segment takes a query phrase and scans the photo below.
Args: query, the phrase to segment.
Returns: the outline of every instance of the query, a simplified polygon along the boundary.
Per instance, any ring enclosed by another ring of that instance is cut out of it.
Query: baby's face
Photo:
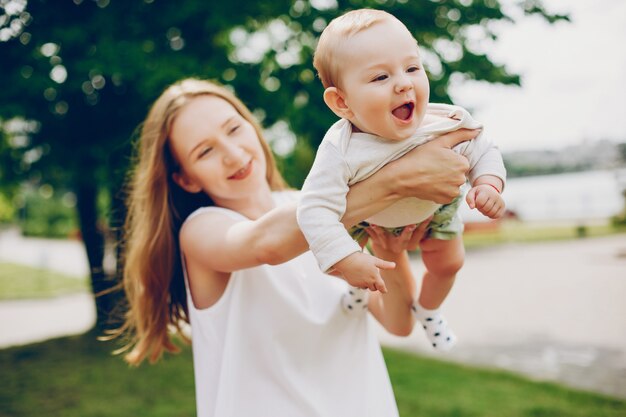
[[[420,125],[423,120],[429,98],[429,83],[420,59],[417,43],[405,27],[400,22],[390,19],[375,24],[346,40],[343,45],[345,49],[340,56],[344,62],[340,63],[339,88],[353,117],[347,117],[360,131],[377,135],[390,140],[404,140],[411,136]]]

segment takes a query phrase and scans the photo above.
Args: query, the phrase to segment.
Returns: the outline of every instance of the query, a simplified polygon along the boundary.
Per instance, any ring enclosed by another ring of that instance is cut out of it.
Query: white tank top
[[[348,317],[340,308],[340,298],[346,289],[345,281],[321,273],[310,251],[292,260],[277,266],[264,265],[233,272],[223,295],[213,306],[205,309],[195,309],[187,285],[187,293],[191,326],[198,417],[396,417],[398,413],[387,371],[378,342],[366,314],[359,317]],[[208,207],[197,210],[189,217],[210,211],[217,211],[232,218],[246,220],[241,214],[222,208]],[[276,203],[280,204],[295,196],[294,192],[273,193]]]

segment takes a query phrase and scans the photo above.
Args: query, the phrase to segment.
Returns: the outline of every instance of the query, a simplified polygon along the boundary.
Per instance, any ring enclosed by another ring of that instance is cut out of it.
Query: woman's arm
[[[352,186],[348,195],[346,214],[343,220],[344,224],[351,225],[370,216],[361,216],[360,209],[374,203],[377,207],[376,213],[399,199],[412,196],[425,200],[434,201],[441,204],[449,203],[460,194],[460,186],[466,182],[466,174],[469,168],[468,160],[450,149],[462,142],[472,139],[478,135],[478,130],[461,129],[444,135],[414,149],[402,157],[384,166],[374,175],[366,180]],[[386,193],[382,196],[376,191],[382,188]]]
[[[181,244],[186,255],[200,260],[206,267],[215,271],[227,272],[262,264],[277,264],[285,262],[299,255],[309,248],[299,228],[296,218],[296,202],[274,208],[256,220],[246,221],[233,221],[216,212],[198,216],[185,224],[181,233]],[[389,206],[400,198],[412,196],[439,202],[449,202],[459,194],[459,188],[465,181],[467,161],[450,149],[453,145],[475,137],[476,131],[459,130],[445,135],[415,149],[398,160],[388,164],[368,179],[352,186],[347,196],[347,209],[342,222],[347,228]]]
[[[458,144],[474,138],[479,134],[479,130],[461,129],[444,135],[414,149],[399,159],[388,164],[367,179],[351,186],[346,198],[346,211],[341,222],[348,228],[381,211],[400,199],[407,197],[416,197],[441,203],[449,203],[459,195],[461,186],[466,183],[466,173],[469,168],[468,160],[450,149]],[[295,211],[285,205],[282,212],[279,207],[268,214],[266,226],[268,231],[262,234],[271,242],[264,242],[266,264],[276,264],[284,262],[307,250],[308,246],[297,225]],[[281,227],[283,233],[279,233],[272,227]],[[279,226],[275,224],[281,220],[285,221]]]
[[[431,219],[427,219],[418,226],[407,226],[399,236],[395,236],[382,228],[374,226],[366,229],[371,239],[372,248],[376,256],[396,263],[395,269],[389,270],[380,270],[389,291],[385,294],[378,292],[371,292],[368,308],[372,314],[389,333],[399,336],[407,336],[412,332],[415,321],[411,308],[417,296],[416,284],[407,251],[417,249]]]

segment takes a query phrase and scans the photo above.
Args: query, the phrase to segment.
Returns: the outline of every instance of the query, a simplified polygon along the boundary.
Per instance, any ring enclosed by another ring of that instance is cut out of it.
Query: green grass
[[[401,416],[474,417],[583,417],[626,416],[626,401],[575,390],[551,383],[541,383],[532,381],[508,372],[491,370],[443,362],[393,350],[385,350],[385,355]]]
[[[8,263],[0,263],[0,300],[43,298],[85,291],[89,290],[88,282],[86,278],[82,279],[68,276],[57,272]]]
[[[111,355],[113,344],[95,341],[95,334],[89,333],[82,336],[63,338],[17,348],[11,348],[0,351],[0,365],[3,388],[0,392],[0,417],[60,416],[67,417],[112,416],[190,417],[195,415],[193,372],[189,348],[182,355],[171,355],[157,365],[131,368],[122,361],[121,357]]]
[[[576,239],[606,236],[621,233],[626,233],[626,228],[622,227],[617,227],[607,224],[589,225],[581,227],[574,225],[531,225],[514,221],[506,221],[501,224],[499,228],[494,230],[476,231],[466,232],[463,237],[465,247],[469,249],[489,246],[507,243],[529,243]]]
[[[191,350],[186,346],[180,355],[169,355],[157,365],[143,365],[139,368],[129,368],[119,357],[109,354],[114,346],[109,343],[97,342],[93,333],[80,336],[59,339],[23,347],[0,350],[0,365],[3,387],[0,391],[0,417],[52,416],[75,417],[110,416],[191,417],[195,415],[195,403]],[[442,362],[406,353],[385,349],[385,355],[402,417],[580,417],[617,417],[626,415],[626,402],[594,394],[582,392],[547,383],[538,383],[507,373]]]
[[[0,391],[0,417],[20,417],[44,415],[71,417],[111,416],[190,417],[195,415],[195,402],[190,348],[185,348],[180,355],[170,355],[157,365],[130,369],[119,357],[112,356],[113,344],[96,342],[94,334],[79,335],[21,347],[0,350],[0,377],[3,385]],[[447,363],[388,349],[384,351],[402,417],[424,416],[433,417],[611,417],[626,416],[626,401],[566,388],[551,383],[537,383],[509,373]],[[43,297],[88,290],[87,280],[69,277],[57,273],[0,262],[0,299]],[[507,224],[497,232],[466,234],[466,244],[471,247],[508,242],[533,242],[577,237],[576,229],[562,227],[531,229]],[[609,235],[614,229],[595,226],[587,229],[587,236]]]

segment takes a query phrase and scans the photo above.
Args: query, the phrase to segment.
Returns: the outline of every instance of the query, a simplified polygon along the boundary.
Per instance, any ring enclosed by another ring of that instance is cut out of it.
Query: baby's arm
[[[484,215],[493,219],[501,217],[504,213],[505,209],[505,203],[500,193],[503,187],[503,183],[500,178],[492,175],[484,175],[477,178],[474,182],[472,187],[466,197],[467,204],[472,209],[476,208]]]
[[[351,286],[359,288],[368,289],[372,291],[379,291],[382,293],[387,293],[387,289],[384,281],[381,276],[380,270],[391,270],[395,268],[395,263],[384,260],[363,252],[354,252],[341,260],[331,267],[330,274],[341,277],[347,281]]]
[[[298,223],[306,239],[322,270],[344,278],[353,286],[375,290],[386,291],[378,268],[393,268],[394,264],[360,252],[360,247],[349,235],[340,221],[346,210],[346,196],[349,190],[348,184],[351,174],[340,152],[329,142],[323,141],[318,150],[313,166],[303,185],[297,211]]]
[[[478,209],[481,213],[491,218],[499,218],[504,214],[505,208],[505,203],[501,196],[501,193],[504,187],[506,176],[506,171],[501,154],[495,145],[481,133],[475,140],[460,145],[455,149],[468,158],[470,169],[468,173],[468,177],[472,186],[466,197],[467,202],[469,207]]]

